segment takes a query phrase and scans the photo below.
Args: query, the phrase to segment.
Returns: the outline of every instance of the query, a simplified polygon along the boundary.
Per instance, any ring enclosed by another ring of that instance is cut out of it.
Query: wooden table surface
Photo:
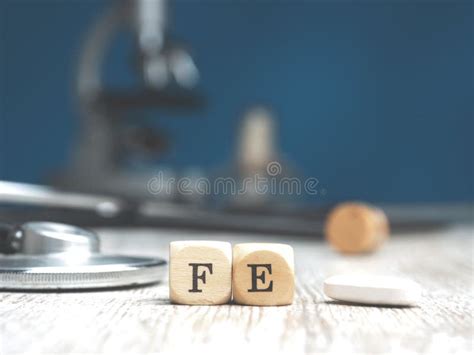
[[[335,253],[321,240],[218,233],[194,233],[178,231],[148,230],[99,230],[105,251],[138,254],[167,256],[168,241],[182,239],[214,239],[234,242],[249,241],[286,241],[295,248],[297,283],[296,299],[293,305],[282,307],[254,307],[233,305],[213,306],[182,306],[169,304],[167,281],[147,287],[100,292],[38,293],[0,292],[0,354],[15,353],[129,353],[176,352],[193,354],[206,353],[252,353],[269,354],[280,352],[295,354],[302,353],[397,353],[405,351],[429,353],[470,352],[473,346],[472,288],[473,284],[473,226],[459,225],[428,233],[394,235],[380,251],[372,255],[347,257]],[[322,282],[328,275],[346,272],[369,272],[407,276],[420,283],[424,290],[420,306],[407,308],[363,306],[343,304],[326,299],[322,291]]]

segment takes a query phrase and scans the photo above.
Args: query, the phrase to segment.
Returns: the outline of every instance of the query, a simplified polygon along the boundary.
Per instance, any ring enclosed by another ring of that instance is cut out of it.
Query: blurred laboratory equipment
[[[39,206],[44,208],[51,207],[76,210],[89,210],[103,217],[113,217],[119,214],[124,208],[124,203],[117,198],[107,196],[93,195],[63,191],[50,187],[24,183],[20,183],[4,181],[0,181],[0,203],[24,204],[28,205]]]
[[[225,168],[218,177],[235,179],[241,193],[220,196],[212,200],[196,192],[200,178],[209,178],[217,175],[200,167],[185,168],[182,173],[156,164],[172,143],[170,138],[145,119],[144,112],[153,111],[153,118],[168,116],[178,115],[182,112],[195,112],[203,107],[204,101],[197,90],[200,74],[188,46],[174,39],[172,34],[169,0],[115,0],[104,14],[99,17],[85,37],[78,61],[75,90],[81,115],[80,128],[70,166],[53,180],[55,188],[9,182],[0,182],[0,210],[2,219],[23,222],[32,216],[36,219],[53,219],[58,221],[90,225],[102,224],[137,225],[152,225],[211,229],[318,235],[322,235],[325,218],[331,206],[308,206],[303,203],[293,204],[293,198],[303,195],[286,193],[283,189],[262,193],[250,178],[257,176],[279,183],[284,177],[299,178],[279,149],[276,112],[262,105],[251,107],[244,113],[237,131],[237,145],[235,155],[223,164]],[[117,34],[124,30],[133,35],[134,45],[131,50],[138,85],[123,89],[105,86],[102,77],[106,57]],[[449,210],[441,214],[425,209],[403,207],[398,216],[396,207],[387,212],[393,225],[419,226],[449,220]],[[183,176],[189,178],[191,193],[183,195],[176,188],[176,180]],[[151,195],[149,183],[159,168],[161,176]],[[133,169],[131,162],[148,162],[145,169]]]
[[[305,235],[315,235],[320,234],[326,209],[300,210],[289,209],[269,210],[262,209],[257,210],[236,209],[210,205],[205,208],[197,204],[149,200],[137,201],[116,197],[80,193],[43,186],[13,182],[0,181],[0,221],[6,221],[10,223],[21,224],[31,220],[52,220],[65,223],[89,226],[153,226],[211,230],[229,230],[255,232],[268,232],[281,234],[290,233]]]
[[[276,123],[273,113],[267,108],[263,106],[257,106],[249,109],[244,115],[240,123],[240,132],[237,149],[237,161],[238,167],[243,175],[250,175],[256,173],[262,173],[266,172],[267,166],[270,162],[278,160],[279,156],[276,145]]]
[[[249,109],[244,115],[240,123],[240,129],[237,146],[237,167],[236,176],[239,180],[239,187],[243,193],[236,195],[233,200],[234,204],[240,206],[259,206],[269,202],[271,196],[271,191],[262,192],[258,191],[259,186],[254,179],[258,177],[264,178],[268,177],[267,169],[270,163],[279,164],[279,155],[276,150],[276,124],[274,116],[270,110],[262,106],[258,106]]]
[[[146,122],[142,111],[149,110],[166,109],[166,115],[171,116],[202,107],[203,101],[195,88],[199,79],[199,72],[187,47],[172,38],[170,32],[169,4],[167,0],[116,0],[106,12],[96,22],[88,32],[81,49],[76,76],[76,91],[81,117],[80,130],[71,165],[56,181],[57,185],[69,189],[85,192],[104,193],[135,198],[149,198],[147,183],[154,173],[153,169],[136,171],[126,166],[129,160],[141,161],[151,160],[161,156],[167,148],[170,139]],[[134,34],[134,61],[140,84],[136,87],[122,89],[107,87],[102,83],[102,71],[105,64],[105,57],[116,35],[124,29]],[[163,187],[161,199],[172,199],[175,191]],[[165,176],[170,179],[174,177],[174,172],[167,171]],[[163,180],[162,184],[167,184],[168,180]]]
[[[21,224],[33,220],[47,220],[83,226],[128,226],[180,228],[194,230],[232,231],[292,235],[305,235],[315,237],[323,237],[325,230],[324,223],[332,209],[331,205],[318,207],[301,205],[298,209],[293,206],[286,208],[236,208],[232,206],[209,205],[204,208],[198,204],[180,204],[175,202],[150,200],[136,201],[103,195],[86,194],[37,185],[0,181],[0,221],[15,224]],[[431,230],[462,221],[472,221],[472,208],[462,204],[457,206],[414,206],[408,205],[381,207],[390,222],[390,229],[398,232]],[[103,205],[107,207],[104,214]]]
[[[117,255],[105,255],[101,253],[99,237],[94,232],[71,225],[49,222],[29,222],[21,225],[11,226],[4,224],[0,225],[0,289],[45,290],[59,290],[104,288],[124,286],[133,286],[153,283],[161,281],[165,274],[166,262],[160,258],[136,257]]]
[[[135,201],[150,200],[202,205],[207,202],[213,203],[212,198],[196,192],[199,179],[212,177],[214,171],[206,171],[198,166],[185,168],[181,171],[161,165],[159,160],[167,154],[172,139],[149,121],[148,116],[156,120],[186,112],[193,112],[203,107],[204,101],[197,89],[200,74],[187,46],[172,39],[170,9],[168,0],[115,0],[106,12],[96,22],[87,34],[80,53],[76,75],[76,92],[81,116],[80,129],[70,165],[53,180],[55,185],[63,190],[120,197]],[[277,126],[274,112],[264,106],[258,105],[249,109],[243,116],[238,133],[238,145],[235,159],[225,163],[227,167],[221,176],[237,180],[240,193],[225,197],[218,202],[219,207],[258,208],[275,207],[286,200],[283,193],[257,191],[257,184],[248,181],[252,177],[270,177],[274,180],[280,179],[289,170],[277,148]],[[102,82],[102,74],[106,56],[118,32],[123,29],[133,34],[134,42],[132,49],[135,66],[135,76],[139,78],[139,86],[123,89],[109,87]],[[192,180],[186,195],[177,188],[176,181],[183,177]],[[161,179],[154,179],[159,172]],[[273,170],[269,173],[270,163]],[[153,189],[150,193],[150,181]]]
[[[240,118],[237,133],[237,142],[234,156],[231,161],[231,165],[221,172],[221,176],[231,176],[237,183],[237,193],[221,196],[220,205],[225,201],[226,206],[236,209],[270,209],[287,208],[295,201],[303,196],[305,191],[291,191],[290,186],[282,186],[281,181],[286,177],[303,180],[279,150],[278,137],[278,122],[275,112],[269,107],[262,105],[255,105],[248,108]]]

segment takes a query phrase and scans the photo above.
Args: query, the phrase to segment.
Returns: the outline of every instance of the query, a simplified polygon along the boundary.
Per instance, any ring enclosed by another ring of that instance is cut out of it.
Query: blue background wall
[[[473,5],[470,1],[184,1],[174,2],[173,34],[191,44],[202,78],[200,88],[210,101],[207,110],[180,119],[159,118],[159,124],[173,136],[174,146],[164,163],[180,167],[190,165],[215,168],[225,163],[233,154],[236,122],[240,113],[249,105],[263,103],[271,105],[279,117],[281,150],[308,176],[316,176],[327,191],[326,200],[358,198],[376,201],[473,201],[473,88],[474,76]],[[74,65],[85,30],[107,5],[107,1],[2,1],[0,23],[1,114],[0,119],[0,179],[43,183],[45,176],[67,164],[78,124],[78,117],[72,92]],[[105,69],[106,82],[125,86],[133,76],[129,66],[130,39],[122,34],[115,44]]]

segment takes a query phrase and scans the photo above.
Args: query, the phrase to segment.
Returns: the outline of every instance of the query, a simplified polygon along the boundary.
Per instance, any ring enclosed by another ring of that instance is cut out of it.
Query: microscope
[[[61,188],[81,192],[106,194],[135,199],[150,198],[147,188],[147,182],[153,175],[153,171],[144,169],[137,171],[127,168],[127,160],[151,160],[162,155],[166,151],[168,139],[165,135],[149,124],[142,117],[145,110],[165,110],[168,117],[203,108],[204,100],[196,91],[196,86],[199,80],[199,72],[187,47],[171,38],[170,31],[170,8],[167,0],[116,0],[93,25],[86,36],[81,50],[75,77],[75,91],[80,111],[80,129],[70,166],[57,180],[55,185]],[[102,74],[106,56],[117,34],[124,29],[133,35],[132,61],[138,84],[126,89],[109,88],[103,83]],[[159,197],[163,200],[176,198],[172,189],[163,188],[164,193]]]
[[[0,202],[31,207],[27,214],[22,208],[20,215],[13,210],[3,211],[6,220],[20,224],[32,220],[50,220],[81,225],[154,225],[196,229],[266,231],[286,233],[314,234],[315,230],[320,232],[325,211],[307,211],[298,207],[287,195],[258,191],[249,179],[258,176],[279,183],[278,179],[296,175],[278,151],[277,126],[274,111],[258,104],[244,112],[237,135],[236,154],[217,171],[207,171],[201,175],[211,184],[219,178],[224,181],[233,181],[238,194],[217,193],[208,195],[199,193],[197,184],[189,184],[190,193],[182,194],[175,182],[181,178],[198,180],[201,176],[179,176],[178,172],[159,165],[159,159],[166,154],[169,138],[148,121],[142,113],[152,113],[153,119],[201,110],[206,104],[197,89],[200,74],[187,46],[171,37],[170,26],[170,8],[168,0],[114,0],[87,32],[81,49],[75,74],[75,94],[80,112],[79,131],[69,166],[53,179],[53,187],[0,181]],[[124,31],[132,35],[133,41],[131,48],[133,72],[137,84],[124,88],[111,87],[104,82],[103,73],[107,56],[117,36]],[[150,194],[150,181],[155,183]],[[146,163],[137,168],[137,161]],[[161,179],[154,179],[159,172]]]

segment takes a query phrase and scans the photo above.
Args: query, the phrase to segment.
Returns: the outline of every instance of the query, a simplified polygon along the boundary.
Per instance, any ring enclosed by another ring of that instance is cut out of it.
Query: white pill
[[[397,277],[366,275],[338,275],[327,278],[324,282],[324,293],[329,297],[341,301],[367,304],[404,306],[415,305],[418,301],[421,295],[421,289],[420,285],[413,281],[408,279]]]

